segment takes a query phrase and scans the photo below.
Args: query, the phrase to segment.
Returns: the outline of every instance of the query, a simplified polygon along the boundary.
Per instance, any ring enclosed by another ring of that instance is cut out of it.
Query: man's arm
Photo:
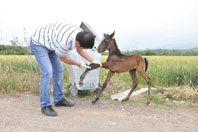
[[[91,63],[95,60],[85,51],[85,50],[80,48],[76,48],[77,51],[80,55]]]
[[[68,57],[60,57],[60,60],[67,64],[76,65],[81,67],[90,69],[91,67],[82,62],[76,61],[72,59],[71,59]]]
[[[60,57],[60,60],[67,64],[75,65],[80,66],[81,64],[81,62],[77,61],[74,60],[69,58],[70,57]]]

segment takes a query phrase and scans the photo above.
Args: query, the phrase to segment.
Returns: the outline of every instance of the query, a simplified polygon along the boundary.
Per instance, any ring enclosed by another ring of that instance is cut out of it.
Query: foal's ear
[[[104,34],[104,38],[106,36],[105,32]]]
[[[111,39],[113,39],[115,32],[115,30],[110,36]]]

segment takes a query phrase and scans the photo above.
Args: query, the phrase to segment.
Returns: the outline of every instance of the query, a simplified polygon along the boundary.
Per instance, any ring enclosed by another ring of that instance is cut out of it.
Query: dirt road
[[[44,115],[40,112],[39,101],[39,96],[30,95],[14,96],[0,94],[0,132],[198,132],[198,107],[189,108],[165,109],[154,108],[153,106],[148,107],[144,104],[136,103],[132,104],[124,103],[119,103],[112,101],[107,101],[103,100],[99,101],[96,105],[91,105],[89,100],[80,100],[76,99],[75,102],[76,106],[72,108],[68,108],[60,107],[55,109],[59,115],[56,117],[48,117]]]

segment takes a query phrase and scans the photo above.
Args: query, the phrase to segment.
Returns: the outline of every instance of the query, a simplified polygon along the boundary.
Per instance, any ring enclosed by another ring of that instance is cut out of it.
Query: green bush
[[[30,54],[29,49],[28,47],[13,46],[4,45],[0,45],[0,55],[25,55]]]

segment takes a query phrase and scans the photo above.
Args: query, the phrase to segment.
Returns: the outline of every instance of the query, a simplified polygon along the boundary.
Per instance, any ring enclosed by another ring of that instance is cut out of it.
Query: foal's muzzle
[[[97,48],[98,53],[102,53],[102,49],[101,48]]]

